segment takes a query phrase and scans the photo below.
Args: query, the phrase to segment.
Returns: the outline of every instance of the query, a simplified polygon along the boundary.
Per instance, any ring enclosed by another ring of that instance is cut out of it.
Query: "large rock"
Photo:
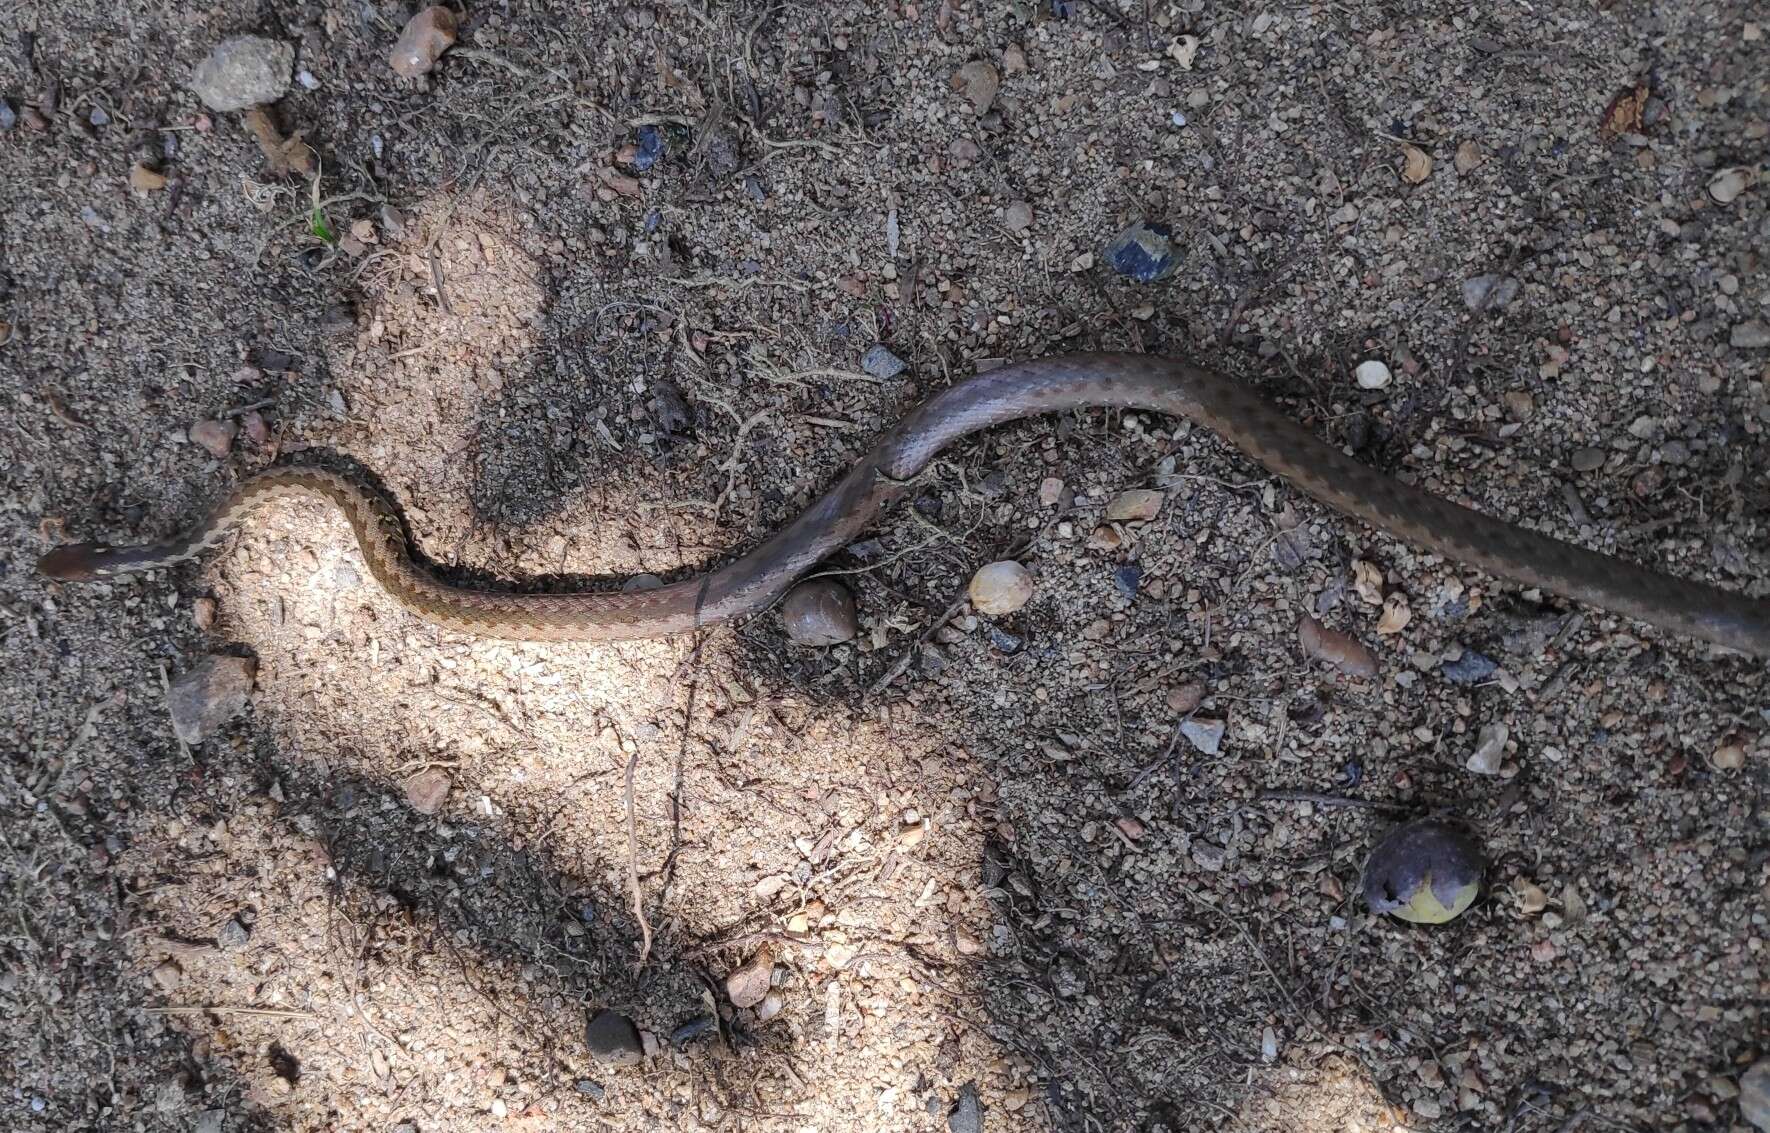
[[[188,744],[199,744],[217,732],[221,726],[242,712],[249,701],[256,670],[256,662],[250,658],[231,656],[211,656],[172,682],[167,699],[173,727],[179,739]]]
[[[257,36],[238,36],[222,41],[193,72],[189,86],[209,109],[222,112],[246,109],[278,100],[288,87],[295,57],[295,47],[289,43]]]

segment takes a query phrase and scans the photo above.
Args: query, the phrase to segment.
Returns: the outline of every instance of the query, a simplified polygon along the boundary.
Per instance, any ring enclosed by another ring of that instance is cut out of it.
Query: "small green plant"
[[[337,237],[330,226],[323,210],[320,195],[321,176],[317,171],[312,183],[312,201],[309,219],[309,232],[329,246],[337,245]]]

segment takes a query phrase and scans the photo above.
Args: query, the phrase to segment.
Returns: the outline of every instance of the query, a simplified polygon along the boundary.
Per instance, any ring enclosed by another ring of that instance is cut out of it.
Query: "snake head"
[[[94,581],[111,573],[98,565],[99,557],[109,548],[102,544],[83,542],[59,546],[38,559],[37,569],[41,576],[60,581]]]

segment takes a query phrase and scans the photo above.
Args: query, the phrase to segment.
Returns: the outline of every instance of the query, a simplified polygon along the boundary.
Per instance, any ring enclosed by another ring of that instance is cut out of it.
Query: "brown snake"
[[[1324,443],[1254,392],[1181,361],[1143,355],[1078,353],[1015,364],[964,380],[930,399],[891,430],[841,481],[791,524],[743,557],[701,576],[644,591],[553,594],[468,589],[441,580],[411,554],[399,510],[379,492],[358,478],[318,468],[276,467],[247,479],[198,529],[166,542],[128,547],[83,543],[61,546],[40,559],[39,571],[52,579],[86,580],[154,569],[187,559],[216,544],[259,503],[296,495],[325,497],[349,519],[371,574],[393,599],[423,619],[472,634],[518,640],[611,640],[662,636],[709,626],[764,609],[828,554],[850,542],[947,444],[970,433],[1016,419],[1090,407],[1117,407],[1186,417],[1215,431],[1307,495],[1399,538],[1467,565],[1680,633],[1758,655],[1770,657],[1770,603],[1695,582],[1680,580],[1481,514],[1396,481]]]

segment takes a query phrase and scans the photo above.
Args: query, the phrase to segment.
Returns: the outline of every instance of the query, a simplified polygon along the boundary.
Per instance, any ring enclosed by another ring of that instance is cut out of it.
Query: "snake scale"
[[[96,579],[165,567],[213,547],[259,505],[294,495],[323,497],[349,518],[370,573],[394,600],[423,619],[474,635],[529,641],[605,641],[677,634],[763,610],[824,557],[848,543],[949,443],[976,431],[1028,416],[1109,406],[1185,417],[1215,431],[1269,471],[1315,499],[1407,542],[1472,567],[1672,631],[1761,656],[1770,656],[1770,602],[1672,577],[1487,516],[1407,485],[1364,465],[1322,441],[1253,391],[1184,361],[1134,354],[1087,353],[1025,361],[971,377],[930,398],[883,437],[837,484],[788,526],[747,554],[706,574],[651,590],[554,594],[464,588],[440,579],[412,553],[398,508],[362,479],[317,467],[274,467],[248,479],[197,529],[165,542],[123,547],[81,542],[53,549],[38,564],[43,576],[66,581]]]

